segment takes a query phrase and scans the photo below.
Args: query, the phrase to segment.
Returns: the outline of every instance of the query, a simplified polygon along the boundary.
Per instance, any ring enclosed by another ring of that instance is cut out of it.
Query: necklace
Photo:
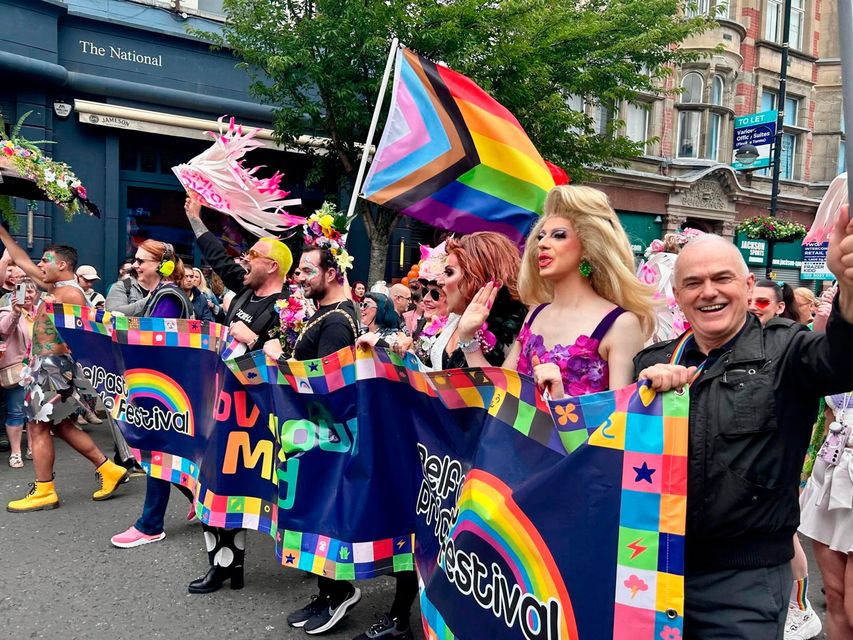
[[[343,314],[347,319],[353,332],[354,337],[358,335],[358,331],[357,331],[350,315],[339,307],[347,300],[341,300],[335,307],[309,322],[304,328],[294,343],[293,348],[294,352],[304,336],[305,336],[312,327],[323,321],[326,317],[335,312]]]

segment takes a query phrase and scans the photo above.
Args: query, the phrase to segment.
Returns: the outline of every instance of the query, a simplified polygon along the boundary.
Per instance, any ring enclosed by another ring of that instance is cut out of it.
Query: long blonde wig
[[[635,274],[634,258],[627,236],[605,193],[591,187],[562,185],[552,188],[546,198],[543,215],[528,236],[521,264],[518,286],[522,302],[531,307],[552,301],[554,293],[552,285],[540,276],[538,262],[538,236],[547,218],[556,216],[567,220],[578,237],[586,259],[592,267],[590,282],[593,289],[599,296],[635,314],[639,319],[646,339],[652,334],[656,323],[653,305],[653,289],[640,282]]]

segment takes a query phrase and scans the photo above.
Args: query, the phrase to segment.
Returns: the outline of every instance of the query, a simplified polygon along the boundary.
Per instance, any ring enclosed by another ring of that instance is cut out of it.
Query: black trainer
[[[287,615],[287,623],[292,627],[301,628],[305,625],[307,621],[323,611],[329,609],[328,598],[321,598],[317,595],[311,595],[311,601],[304,607]]]
[[[394,638],[400,640],[413,640],[413,636],[409,626],[402,630],[397,628],[398,619],[390,617],[387,613],[380,616],[376,616],[378,619],[366,632],[361,634],[352,640],[373,640],[377,638]]]
[[[352,587],[352,589],[338,607],[334,608],[330,605],[326,607],[305,623],[302,628],[308,635],[315,635],[324,633],[336,626],[357,603],[361,597],[361,593],[360,589],[356,587]]]

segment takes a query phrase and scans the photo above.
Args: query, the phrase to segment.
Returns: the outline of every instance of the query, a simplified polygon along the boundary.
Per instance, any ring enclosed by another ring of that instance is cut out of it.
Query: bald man
[[[412,294],[408,287],[400,283],[396,283],[390,289],[390,294],[395,310],[402,320],[403,315],[409,308],[412,298]]]
[[[825,333],[808,331],[803,325],[777,317],[763,326],[747,309],[755,281],[734,244],[718,236],[706,235],[689,242],[676,259],[673,294],[692,328],[678,339],[648,347],[635,358],[635,373],[659,392],[690,385],[687,505],[685,547],[685,594],[684,637],[696,640],[782,640],[791,583],[792,540],[799,522],[798,492],[800,472],[821,397],[853,389],[853,227],[845,208],[831,238],[827,265],[838,278],[839,290]]]

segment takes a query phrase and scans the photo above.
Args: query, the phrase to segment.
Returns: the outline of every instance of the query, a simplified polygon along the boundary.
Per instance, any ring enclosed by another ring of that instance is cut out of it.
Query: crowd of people
[[[104,297],[93,290],[100,278],[93,267],[79,264],[74,248],[53,244],[35,264],[3,229],[0,238],[7,250],[0,265],[8,305],[0,310],[0,336],[4,349],[0,377],[4,391],[10,468],[21,469],[30,456],[36,477],[29,494],[6,505],[14,513],[58,507],[53,468],[53,437],[62,438],[96,467],[101,483],[92,499],[108,499],[135,468],[118,433],[114,460],[103,453],[76,421],[96,417],[93,390],[38,304],[40,299],[96,307],[121,315],[211,320],[226,324],[245,352],[262,350],[272,360],[321,358],[345,347],[380,347],[414,355],[425,370],[498,365],[528,375],[552,399],[600,392],[644,381],[659,392],[690,386],[684,637],[694,639],[806,640],[820,633],[821,622],[808,600],[808,567],[796,531],[812,540],[825,587],[829,638],[853,638],[853,518],[853,226],[844,207],[830,242],[828,265],[838,281],[820,295],[771,280],[755,280],[734,244],[720,236],[687,230],[662,239],[638,272],[627,236],[605,194],[585,186],[557,186],[547,196],[544,214],[531,232],[522,251],[500,233],[482,232],[453,236],[425,251],[416,278],[405,284],[347,282],[348,261],[344,241],[325,216],[308,220],[297,266],[286,243],[261,237],[240,260],[234,260],[201,220],[201,201],[191,193],[184,208],[208,272],[185,265],[170,244],[151,239],[140,244]],[[188,584],[190,594],[243,587],[247,531],[203,526],[208,571]],[[359,585],[320,576],[311,602],[287,616],[288,623],[312,636],[332,630],[362,598]],[[118,548],[130,548],[162,540],[171,484],[149,477],[139,520],[110,540]],[[415,571],[400,571],[391,607],[357,639],[412,637],[410,615],[418,585]],[[289,338],[278,311],[291,297],[300,299],[309,313],[299,331]],[[808,472],[800,495],[803,464]],[[26,424],[28,450],[21,439]]]

